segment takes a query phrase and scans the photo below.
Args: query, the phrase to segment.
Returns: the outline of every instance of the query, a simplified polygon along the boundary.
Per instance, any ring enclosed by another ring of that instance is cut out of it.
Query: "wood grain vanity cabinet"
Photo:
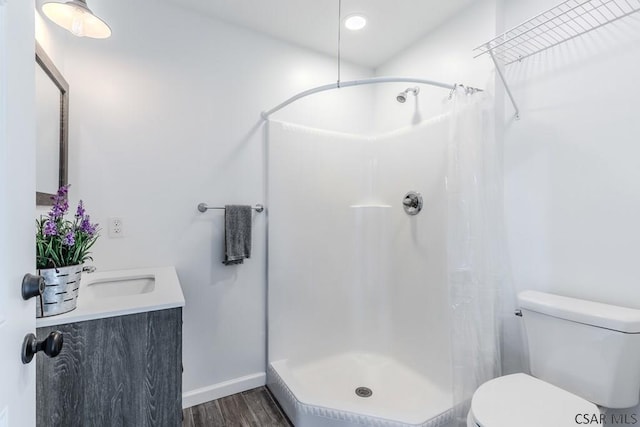
[[[169,309],[38,328],[36,333],[40,341],[53,331],[61,331],[65,337],[62,352],[55,358],[49,358],[40,352],[37,356],[37,426],[43,427],[58,426],[126,426],[143,427],[147,426],[176,427],[182,424],[181,390],[182,374],[182,308]]]

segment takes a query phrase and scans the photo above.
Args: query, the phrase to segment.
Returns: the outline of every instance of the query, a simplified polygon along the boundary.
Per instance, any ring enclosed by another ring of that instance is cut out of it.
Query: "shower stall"
[[[268,169],[268,343],[267,384],[296,427],[399,426],[449,426],[457,418],[456,407],[469,396],[462,396],[463,375],[472,375],[477,382],[497,374],[495,338],[489,330],[489,342],[483,350],[467,321],[482,322],[482,317],[472,310],[475,290],[458,284],[472,281],[474,266],[468,270],[465,278],[452,283],[452,272],[461,270],[451,262],[452,237],[451,211],[472,201],[459,185],[454,196],[450,191],[461,163],[456,146],[458,127],[470,129],[478,124],[460,123],[460,112],[451,112],[384,135],[363,136],[309,128],[272,120],[267,123]],[[465,369],[456,369],[456,354],[468,351],[470,358],[481,352],[490,356],[489,369],[478,377],[473,367],[476,362],[463,358]],[[467,340],[475,341],[473,348],[463,349]],[[459,97],[472,97],[463,91]],[[491,317],[489,329],[495,328]]]

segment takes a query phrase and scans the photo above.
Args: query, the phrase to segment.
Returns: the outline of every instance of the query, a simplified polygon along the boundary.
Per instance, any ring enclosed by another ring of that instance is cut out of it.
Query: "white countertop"
[[[178,276],[174,267],[158,267],[107,271],[97,271],[93,273],[82,273],[78,299],[77,308],[67,313],[36,319],[36,327],[43,327],[112,317],[179,307],[183,307],[185,302]],[[127,278],[131,280],[141,289],[146,287],[151,289],[134,291],[132,287],[127,289],[118,286],[129,286],[126,282]],[[115,283],[106,283],[113,280]],[[155,284],[151,278],[155,278]]]

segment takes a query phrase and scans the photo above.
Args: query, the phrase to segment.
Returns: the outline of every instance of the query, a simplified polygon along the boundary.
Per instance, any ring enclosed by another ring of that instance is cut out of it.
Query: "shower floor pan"
[[[268,386],[296,427],[353,427],[357,426],[396,427],[440,427],[449,426],[453,417],[451,392],[443,390],[418,373],[391,358],[378,355],[362,353],[345,353],[300,364],[293,364],[286,360],[275,361],[269,365],[267,376]]]

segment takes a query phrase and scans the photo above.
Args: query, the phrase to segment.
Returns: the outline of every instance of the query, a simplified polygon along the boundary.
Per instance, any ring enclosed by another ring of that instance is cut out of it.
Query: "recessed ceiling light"
[[[355,31],[359,30],[365,27],[367,23],[366,19],[363,15],[356,14],[346,17],[344,23],[345,27],[350,30]]]

